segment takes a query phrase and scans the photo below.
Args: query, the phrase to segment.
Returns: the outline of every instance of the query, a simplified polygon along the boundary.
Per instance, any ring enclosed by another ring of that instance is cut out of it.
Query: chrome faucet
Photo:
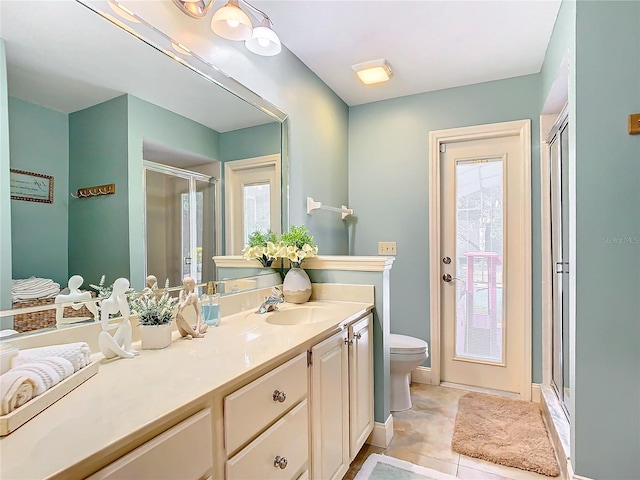
[[[282,292],[278,287],[274,287],[271,292],[270,296],[266,298],[263,303],[255,313],[263,314],[277,310],[277,304],[285,302]]]

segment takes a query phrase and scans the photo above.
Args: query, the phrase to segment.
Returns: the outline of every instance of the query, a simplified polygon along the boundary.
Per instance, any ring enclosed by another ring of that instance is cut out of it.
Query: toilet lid
[[[390,334],[390,352],[397,354],[405,354],[426,353],[427,349],[427,343],[420,339],[409,336],[397,334]]]

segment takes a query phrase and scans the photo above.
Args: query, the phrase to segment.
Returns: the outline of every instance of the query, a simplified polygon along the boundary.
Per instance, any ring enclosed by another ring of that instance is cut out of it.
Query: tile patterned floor
[[[357,456],[343,480],[352,480],[355,476],[368,456],[373,453],[382,453],[455,476],[460,479],[475,480],[547,480],[551,478],[531,472],[495,464],[456,453],[451,450],[451,442],[459,398],[468,392],[457,389],[412,383],[411,394],[413,407],[407,411],[394,413],[394,436],[389,446],[385,449],[366,444]]]

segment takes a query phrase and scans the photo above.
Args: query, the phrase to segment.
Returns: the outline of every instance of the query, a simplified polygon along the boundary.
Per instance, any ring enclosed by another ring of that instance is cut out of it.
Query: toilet
[[[410,388],[411,372],[428,358],[428,343],[420,339],[404,335],[396,334],[390,334],[390,367],[391,411],[400,411],[407,410],[411,408]]]

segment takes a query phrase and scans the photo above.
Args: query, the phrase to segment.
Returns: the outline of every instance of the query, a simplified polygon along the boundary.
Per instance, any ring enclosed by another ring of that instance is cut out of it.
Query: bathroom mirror
[[[288,177],[286,142],[286,114],[212,66],[172,48],[171,41],[150,26],[117,18],[107,2],[74,2],[33,2],[8,0],[0,2],[0,36],[4,41],[7,65],[11,168],[53,176],[53,204],[12,200],[12,250],[13,278],[39,277],[51,278],[65,287],[68,276],[79,273],[85,280],[83,288],[105,276],[108,285],[121,276],[128,276],[137,291],[143,287],[146,274],[145,236],[144,159],[185,169],[206,170],[214,179],[217,195],[214,254],[224,254],[223,163],[227,161],[276,153],[280,155],[282,178],[282,225],[286,229]],[[79,189],[114,184],[115,193],[76,198]],[[118,26],[90,8],[101,8]]]

